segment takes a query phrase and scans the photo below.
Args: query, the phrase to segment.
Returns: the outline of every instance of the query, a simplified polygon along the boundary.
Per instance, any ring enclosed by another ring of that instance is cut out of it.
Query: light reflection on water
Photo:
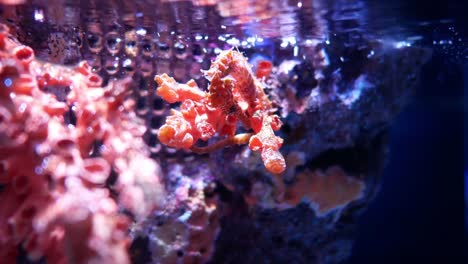
[[[96,61],[92,54],[118,56],[123,53],[162,59],[194,59],[200,63],[205,55],[210,60],[221,50],[235,46],[241,49],[256,49],[271,57],[278,56],[295,56],[300,58],[302,54],[300,50],[294,51],[294,47],[307,45],[311,41],[329,42],[334,35],[345,35],[344,41],[353,41],[363,38],[371,38],[382,39],[397,43],[414,43],[422,40],[421,31],[434,21],[419,21],[419,26],[400,19],[397,4],[386,1],[341,1],[263,0],[258,1],[250,0],[232,1],[228,0],[156,1],[71,1],[59,0],[49,1],[39,0],[19,7],[3,6],[1,19],[12,27],[22,41],[40,51],[40,56],[54,62],[73,64],[84,57],[90,61]],[[456,36],[456,29],[452,27],[453,36],[438,38],[434,38],[432,45],[456,45],[464,40],[462,36]],[[451,25],[449,20],[436,23]],[[96,65],[97,70],[102,65]]]
[[[38,57],[51,62],[65,64],[74,64],[85,59],[106,81],[112,78],[133,77],[136,83],[149,84],[155,74],[168,73],[181,82],[193,78],[203,87],[206,82],[200,70],[208,68],[212,60],[223,50],[235,47],[251,59],[260,58],[272,61],[276,67],[285,61],[309,61],[313,64],[315,53],[332,53],[333,61],[346,72],[354,72],[363,62],[376,54],[373,43],[380,42],[384,48],[397,49],[422,46],[437,50],[457,61],[467,61],[468,47],[465,37],[460,33],[452,18],[434,21],[426,20],[412,21],[402,16],[404,3],[384,1],[317,0],[313,1],[291,0],[246,0],[232,1],[228,0],[156,1],[102,1],[98,0],[80,1],[55,0],[51,1],[40,0],[17,6],[0,6],[0,21],[9,25],[20,41],[34,48]],[[140,89],[147,91],[147,86]]]
[[[277,65],[286,60],[310,60],[313,53],[325,46],[332,50],[336,43],[343,46],[364,49],[373,41],[380,41],[388,48],[399,48],[415,46],[424,46],[439,50],[455,60],[465,61],[468,57],[468,48],[465,37],[459,33],[452,18],[435,21],[409,21],[401,15],[404,4],[397,2],[381,1],[317,0],[313,1],[291,0],[246,0],[232,1],[228,0],[156,1],[102,1],[96,0],[78,1],[55,0],[51,1],[39,0],[18,6],[1,6],[0,21],[8,24],[20,41],[34,48],[38,57],[55,63],[74,64],[84,59],[105,79],[139,75],[147,78],[159,73],[167,72],[180,81],[186,81],[191,77],[203,83],[199,69],[206,69],[220,51],[234,47],[245,53],[247,57],[261,56]],[[343,62],[347,61],[346,55],[334,54]],[[370,49],[368,56],[372,56],[374,51]]]

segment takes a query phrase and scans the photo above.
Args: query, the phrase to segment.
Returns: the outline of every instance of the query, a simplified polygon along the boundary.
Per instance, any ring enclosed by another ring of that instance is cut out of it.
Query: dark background
[[[436,21],[435,25],[424,29],[424,37],[430,40],[436,40],[448,31],[448,27],[453,27],[464,40],[448,50],[434,45],[433,56],[421,73],[421,81],[414,100],[396,119],[390,131],[390,155],[379,194],[360,220],[357,238],[350,263],[433,263],[467,263],[465,253],[468,249],[466,241],[467,233],[465,218],[466,210],[464,197],[464,171],[468,171],[465,164],[464,148],[468,154],[468,145],[464,140],[464,121],[468,121],[464,114],[467,108],[464,93],[468,95],[467,30],[468,24],[462,13],[468,11],[468,4],[463,1],[409,1],[402,5],[402,17],[409,21]],[[449,23],[436,23],[449,19]]]

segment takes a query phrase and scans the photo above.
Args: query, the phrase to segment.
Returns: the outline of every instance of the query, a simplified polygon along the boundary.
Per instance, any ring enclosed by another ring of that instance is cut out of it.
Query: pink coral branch
[[[142,120],[138,119],[132,111],[133,104],[126,99],[128,80],[113,82],[101,89],[101,78],[93,73],[86,62],[71,68],[39,62],[35,59],[33,50],[20,44],[9,35],[7,26],[0,25],[0,183],[4,187],[0,192],[0,255],[5,263],[14,262],[19,244],[25,249],[32,260],[45,256],[48,263],[130,263],[127,251],[129,244],[127,233],[130,222],[129,218],[119,213],[117,201],[111,198],[109,189],[104,187],[112,169],[118,173],[118,179],[114,188],[119,192],[118,202],[130,210],[139,220],[160,205],[164,189],[161,184],[158,164],[148,157],[149,152],[141,137],[145,130]],[[57,100],[56,96],[45,92],[49,86],[69,86],[71,90],[65,102]],[[75,126],[66,124],[63,116],[71,107],[78,120]],[[94,151],[101,157],[89,157],[91,147],[95,141],[103,142],[102,148]]]

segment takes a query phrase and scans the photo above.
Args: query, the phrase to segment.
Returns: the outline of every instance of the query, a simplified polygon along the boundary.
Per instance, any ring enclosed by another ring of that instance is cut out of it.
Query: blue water
[[[358,234],[351,263],[378,263],[391,260],[395,263],[423,263],[442,258],[444,263],[463,263],[464,252],[468,249],[466,242],[468,223],[468,195],[467,155],[468,146],[464,140],[464,119],[466,123],[466,98],[464,92],[468,91],[468,64],[448,58],[443,52],[436,52],[430,62],[422,70],[422,81],[418,88],[416,97],[406,110],[400,114],[390,131],[390,159],[383,178],[381,191],[361,219]]]

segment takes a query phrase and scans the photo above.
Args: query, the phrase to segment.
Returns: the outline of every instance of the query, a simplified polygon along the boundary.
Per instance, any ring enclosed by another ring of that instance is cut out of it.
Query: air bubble
[[[153,56],[155,49],[154,50],[154,45],[153,41],[150,37],[146,37],[142,40],[141,45],[142,53],[144,56],[151,57]]]
[[[124,69],[127,76],[130,76],[134,74],[136,66],[135,63],[136,62],[132,59],[130,59],[128,58],[124,60],[122,64],[122,68]]]
[[[129,55],[135,57],[138,55],[138,44],[137,46],[138,41],[138,37],[135,30],[130,30],[132,31],[127,31],[125,34],[125,53]]]
[[[89,27],[89,31],[86,35],[86,41],[87,41],[90,52],[94,53],[98,53],[102,50],[103,46],[103,38],[102,33],[98,26],[93,24],[92,23]]]
[[[204,57],[205,54],[201,44],[197,43],[196,43],[192,45],[192,54],[194,59],[199,62],[203,61]]]
[[[117,32],[113,31],[110,32],[105,35],[105,44],[106,48],[111,55],[114,55],[118,53],[121,47],[121,44],[122,40]]]
[[[166,59],[170,59],[171,57],[171,50],[168,44],[161,42],[159,42],[158,45],[158,57],[161,58]]]
[[[101,57],[97,55],[93,55],[88,58],[87,59],[88,64],[90,65],[93,72],[99,72],[102,68],[102,66]]]
[[[174,45],[174,50],[176,58],[182,60],[186,59],[187,55],[187,48],[186,44],[180,41],[177,41]]]
[[[148,77],[152,75],[153,71],[153,67],[152,60],[150,59],[143,58],[139,67],[141,73],[144,77]]]
[[[158,42],[157,45],[157,53],[159,58],[166,59],[170,59],[172,56],[172,52],[170,43],[171,43],[170,39],[167,37],[161,37]]]
[[[108,59],[107,57],[105,64],[105,68],[106,72],[110,75],[113,75],[117,73],[119,69],[119,58],[117,57],[109,57]]]
[[[147,96],[148,94],[149,85],[150,86],[155,85],[155,83],[153,80],[152,76],[149,77],[151,78],[141,78],[137,86],[140,96]]]
[[[140,115],[145,115],[148,111],[146,106],[147,98],[145,97],[138,97],[136,103],[136,112]]]

